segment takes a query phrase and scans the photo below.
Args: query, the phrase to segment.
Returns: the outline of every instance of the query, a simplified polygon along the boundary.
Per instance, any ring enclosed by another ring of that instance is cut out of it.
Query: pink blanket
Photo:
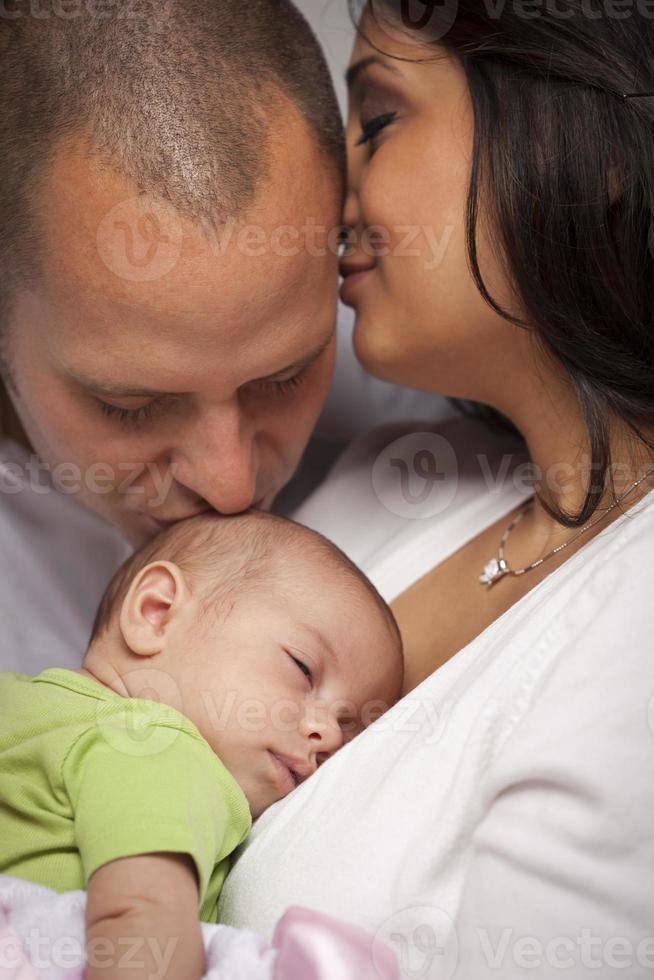
[[[401,980],[395,955],[389,947],[363,930],[307,909],[290,908],[278,923],[271,944],[254,933],[225,926],[203,925],[208,971],[204,980]],[[82,891],[59,895],[47,889],[16,879],[0,876],[0,980],[84,980],[84,918],[85,896]]]

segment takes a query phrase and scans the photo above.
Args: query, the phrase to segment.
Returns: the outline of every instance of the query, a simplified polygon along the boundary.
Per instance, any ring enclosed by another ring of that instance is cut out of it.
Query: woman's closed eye
[[[362,123],[362,134],[355,144],[359,146],[370,143],[388,126],[394,121],[397,116],[397,112],[393,111],[380,114]]]

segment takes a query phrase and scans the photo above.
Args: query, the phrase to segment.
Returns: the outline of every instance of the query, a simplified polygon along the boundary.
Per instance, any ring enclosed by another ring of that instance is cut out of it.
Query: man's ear
[[[157,561],[146,566],[134,577],[120,612],[120,627],[125,643],[132,652],[141,656],[152,656],[161,652],[165,645],[167,632],[171,623],[179,613],[182,605],[190,594],[183,575],[179,567],[173,563],[165,561]]]

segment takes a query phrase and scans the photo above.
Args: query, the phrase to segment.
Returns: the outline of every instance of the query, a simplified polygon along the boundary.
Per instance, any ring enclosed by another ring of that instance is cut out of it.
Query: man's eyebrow
[[[397,68],[377,55],[372,55],[362,59],[351,66],[346,72],[345,79],[348,88],[352,87],[355,81],[360,74],[371,65],[378,65],[388,71],[397,75],[401,74]]]
[[[333,329],[325,340],[321,342],[319,346],[310,353],[297,361],[274,373],[264,377],[253,379],[253,383],[259,383],[272,382],[282,376],[298,374],[305,370],[315,363],[330,345],[334,339],[335,333],[335,329]]]
[[[70,376],[75,382],[97,394],[113,397],[162,397],[165,393],[157,390],[134,386],[117,384],[100,380],[70,372]]]
[[[70,375],[77,383],[98,394],[113,397],[144,397],[159,398],[172,393],[136,386],[118,384],[80,375],[71,371]],[[259,383],[272,382],[283,376],[296,374],[308,368],[318,360],[331,343],[336,331],[332,330],[326,340],[322,341],[320,345],[306,356],[269,376],[255,379],[249,383]],[[174,393],[178,395],[184,393]]]

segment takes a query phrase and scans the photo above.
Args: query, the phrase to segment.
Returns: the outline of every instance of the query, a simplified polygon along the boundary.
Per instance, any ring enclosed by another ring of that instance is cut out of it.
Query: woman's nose
[[[346,227],[352,229],[356,229],[360,221],[360,214],[359,210],[358,197],[354,189],[350,188],[347,195],[343,217],[343,222]]]

